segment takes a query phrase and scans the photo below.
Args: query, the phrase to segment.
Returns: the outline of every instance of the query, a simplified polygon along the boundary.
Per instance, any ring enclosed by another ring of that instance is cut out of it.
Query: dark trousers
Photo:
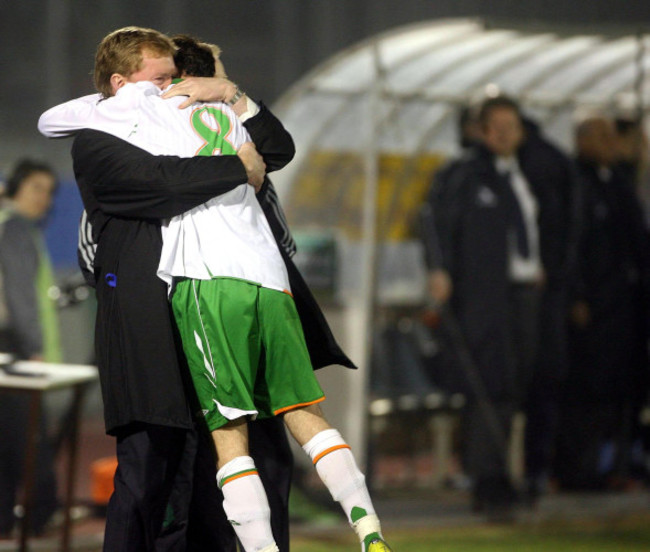
[[[249,424],[249,434],[250,452],[255,461],[265,488],[271,511],[271,522],[273,534],[280,552],[289,552],[289,496],[293,467],[293,457],[282,418],[275,417],[265,420],[258,420]]]
[[[530,484],[543,486],[546,478],[550,475],[555,455],[556,443],[560,419],[560,400],[561,388],[559,382],[539,380],[536,378],[528,395],[528,399],[525,406],[526,422],[524,446],[525,452],[525,471],[526,477]]]
[[[512,365],[516,369],[513,375],[514,399],[516,409],[521,409],[527,396],[533,378],[535,364],[539,350],[540,318],[540,310],[541,290],[538,286],[524,285],[512,285],[509,293],[510,327],[510,353],[513,360]]]
[[[508,361],[502,365],[510,371],[499,375],[509,392],[498,397],[488,396],[484,397],[470,396],[464,418],[464,464],[468,474],[474,481],[474,496],[481,502],[506,503],[515,499],[510,485],[507,464],[507,447],[514,414],[520,409],[530,383],[538,347],[539,310],[540,290],[533,286],[512,285],[508,300],[509,323],[506,329],[508,333]],[[483,377],[488,377],[491,367],[477,366]]]
[[[182,518],[166,524],[164,536],[161,532],[177,477],[180,483],[189,478],[185,491],[191,494],[191,477],[179,473],[179,469],[192,466],[197,444],[195,433],[187,430],[144,424],[132,424],[118,433],[116,447],[118,466],[114,480],[114,491],[108,504],[104,543],[104,552],[151,551],[169,551],[184,550],[185,528]],[[186,500],[179,500],[179,504],[183,504]],[[173,512],[179,516],[183,513]]]
[[[595,490],[603,488],[608,474],[601,464],[603,447],[611,438],[613,427],[620,419],[619,414],[622,408],[619,404],[600,402],[582,402],[572,401],[572,403],[563,405],[562,416],[562,424],[558,433],[557,451],[555,473],[562,488],[568,490]]]
[[[515,411],[514,403],[493,402],[488,406],[490,413],[486,412],[485,405],[477,401],[472,401],[466,407],[463,428],[465,468],[476,484],[475,490],[479,493],[483,492],[481,486],[502,484],[508,480],[507,463],[507,445],[513,417]]]
[[[533,378],[528,390],[525,406],[526,421],[525,438],[525,472],[531,490],[541,489],[550,474],[555,455],[557,435],[560,419],[561,396],[568,369],[568,335],[567,302],[564,288],[554,288],[545,290],[540,311],[540,345]]]
[[[216,461],[210,435],[205,430],[191,431],[167,427],[139,424],[121,432],[117,439],[118,468],[115,477],[115,490],[108,504],[104,552],[184,551],[199,552],[203,551],[236,552],[236,541],[233,529],[227,521],[222,507],[223,497],[216,483]],[[272,511],[272,525],[280,551],[288,551],[288,493],[292,467],[286,434],[280,420],[275,419],[251,424],[251,451],[266,489]]]
[[[12,393],[0,393],[0,534],[11,532],[15,522],[13,510],[18,498],[17,493],[23,481],[27,429],[30,400],[28,396]],[[54,451],[45,431],[45,416],[40,421],[41,425],[37,450],[36,475],[32,505],[31,532],[37,534],[42,532],[47,521],[58,506],[56,477],[54,470]]]
[[[646,336],[640,319],[644,313],[642,309],[643,303],[635,287],[621,287],[613,294],[601,294],[599,303],[593,301],[591,322],[584,328],[571,327],[569,335],[570,367],[562,395],[555,470],[561,487],[569,489],[601,489],[610,477],[629,477],[632,442],[638,435],[635,416],[638,412],[647,391],[644,374],[647,370]]]

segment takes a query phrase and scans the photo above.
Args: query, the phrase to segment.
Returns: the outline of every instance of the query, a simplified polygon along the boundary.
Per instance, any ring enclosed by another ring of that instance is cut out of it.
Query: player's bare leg
[[[219,470],[226,464],[237,457],[248,455],[248,436],[247,423],[245,418],[235,420],[212,432],[213,439],[217,453],[217,466]]]
[[[340,503],[351,525],[359,537],[363,552],[390,552],[390,549],[383,539],[379,522],[365,483],[365,477],[358,467],[349,446],[343,439],[338,431],[330,426],[318,405],[311,405],[289,411],[284,414],[284,421],[292,435],[310,457],[321,479],[330,492],[334,500]]]

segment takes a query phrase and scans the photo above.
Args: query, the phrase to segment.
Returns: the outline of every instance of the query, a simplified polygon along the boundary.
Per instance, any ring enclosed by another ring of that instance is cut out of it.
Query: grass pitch
[[[545,522],[540,524],[484,525],[466,527],[423,529],[393,529],[385,532],[385,536],[395,552],[584,552],[650,552],[650,511],[649,513],[600,521]],[[292,539],[291,552],[346,552],[359,550],[358,542],[352,534],[338,530],[330,532],[322,531],[312,537],[303,535]]]

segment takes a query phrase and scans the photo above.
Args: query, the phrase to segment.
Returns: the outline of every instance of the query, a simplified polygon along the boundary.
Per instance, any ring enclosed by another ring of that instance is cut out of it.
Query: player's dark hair
[[[183,75],[199,77],[213,77],[215,74],[215,59],[212,52],[209,47],[201,44],[195,39],[187,35],[179,34],[171,38],[177,49],[174,59],[175,64],[178,70],[179,76]]]
[[[32,174],[42,172],[51,175],[55,181],[55,190],[58,185],[55,173],[49,165],[43,162],[36,161],[29,159],[23,159],[18,162],[14,168],[7,181],[5,191],[5,195],[10,198],[13,198],[18,192],[24,181]]]

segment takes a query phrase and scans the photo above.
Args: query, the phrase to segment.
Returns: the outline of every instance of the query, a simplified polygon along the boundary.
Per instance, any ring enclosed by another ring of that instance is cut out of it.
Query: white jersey
[[[113,98],[103,99],[97,94],[70,101],[46,111],[39,119],[39,130],[47,137],[62,137],[84,128],[99,130],[125,140],[155,155],[172,155],[181,156],[236,154],[237,149],[251,138],[230,107],[223,103],[197,103],[185,109],[178,108],[184,97],[161,99],[162,91],[150,82],[125,84]],[[272,289],[290,290],[287,271],[265,216],[255,196],[254,188],[246,183],[168,221],[162,228],[163,248],[157,275],[171,285],[174,277],[209,279],[216,277],[233,277],[250,281]]]

